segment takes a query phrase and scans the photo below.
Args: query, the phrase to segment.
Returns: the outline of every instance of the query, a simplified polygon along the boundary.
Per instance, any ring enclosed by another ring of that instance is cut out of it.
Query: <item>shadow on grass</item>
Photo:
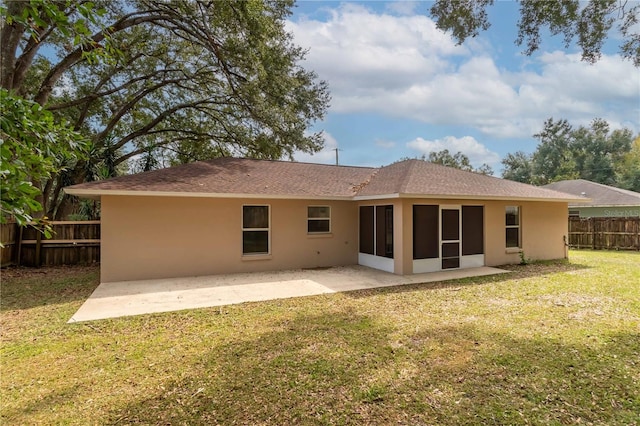
[[[393,327],[371,317],[342,311],[323,315],[301,315],[276,330],[257,337],[213,347],[194,363],[198,374],[179,378],[167,378],[153,394],[138,395],[137,399],[113,410],[107,420],[111,424],[407,424],[570,424],[577,423],[632,424],[640,410],[637,387],[640,338],[637,334],[611,335],[603,348],[563,343],[560,339],[534,338],[515,338],[511,335],[487,332],[473,325],[432,326],[414,333],[398,335]]]
[[[567,260],[555,260],[549,261],[532,262],[525,265],[505,265],[496,267],[510,272],[500,274],[472,277],[442,281],[397,285],[399,286],[384,287],[344,292],[344,294],[356,299],[366,297],[377,294],[392,293],[398,293],[452,288],[456,288],[493,283],[498,283],[513,280],[540,277],[553,274],[571,272],[581,270],[590,269],[593,267],[587,265],[572,263]]]
[[[22,268],[9,268],[2,271],[2,285],[0,289],[0,311],[28,309],[41,306],[67,303],[87,299],[99,284],[99,266],[74,266],[72,267]]]

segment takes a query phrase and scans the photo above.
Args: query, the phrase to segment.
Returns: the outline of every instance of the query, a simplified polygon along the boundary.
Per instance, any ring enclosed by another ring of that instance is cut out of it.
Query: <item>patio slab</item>
[[[106,283],[101,283],[89,298],[71,318],[68,323],[172,311],[219,306],[234,304],[323,294],[448,280],[505,273],[510,271],[489,267],[481,267],[402,276],[356,265],[352,266],[254,273],[247,273]]]

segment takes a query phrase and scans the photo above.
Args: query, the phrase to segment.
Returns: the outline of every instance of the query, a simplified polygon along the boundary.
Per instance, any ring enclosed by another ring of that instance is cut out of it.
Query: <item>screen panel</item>
[[[374,206],[360,206],[360,219],[359,248],[359,252],[374,255]]]
[[[484,206],[462,206],[462,254],[467,255],[484,254]]]
[[[439,207],[436,205],[413,205],[413,259],[439,258],[438,241],[439,237],[438,228],[439,224],[438,217]]]

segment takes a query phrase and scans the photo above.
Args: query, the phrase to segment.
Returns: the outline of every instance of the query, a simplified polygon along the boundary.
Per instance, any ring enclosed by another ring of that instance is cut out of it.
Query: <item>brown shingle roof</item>
[[[581,203],[582,206],[636,206],[640,205],[640,193],[635,192],[601,184],[582,179],[565,180],[552,183],[544,186],[546,188],[592,199],[590,203]]]
[[[105,191],[137,191],[170,193],[231,194],[246,194],[272,196],[313,197],[351,197],[355,195],[358,186],[367,181],[375,169],[364,167],[348,167],[292,162],[243,159],[226,157],[207,161],[203,161],[132,175],[122,176],[101,181],[91,182],[70,186],[64,190],[69,193],[95,193],[96,196]]]
[[[576,198],[571,195],[512,181],[460,170],[420,160],[407,160],[383,167],[379,170],[369,184],[358,193],[358,197],[388,194],[395,194],[416,195],[427,194],[432,197],[452,198],[457,196],[463,198],[473,197],[486,198],[508,198],[566,200],[570,198]]]
[[[364,199],[385,196],[415,196],[449,198],[542,199],[553,201],[579,200],[581,198],[551,190],[433,164],[419,160],[407,160],[380,168],[323,165],[306,163],[229,158],[219,158],[133,175],[123,176],[101,181],[85,183],[65,188],[66,193],[82,196],[98,196],[106,194],[182,194],[221,195],[308,198],[350,198]]]

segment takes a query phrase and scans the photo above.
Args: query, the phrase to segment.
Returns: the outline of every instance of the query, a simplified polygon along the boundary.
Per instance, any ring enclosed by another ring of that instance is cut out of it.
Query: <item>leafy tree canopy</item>
[[[77,160],[86,141],[82,136],[72,130],[64,123],[56,122],[51,113],[38,104],[13,96],[5,89],[0,89],[0,197],[1,201],[0,220],[3,224],[11,216],[21,225],[32,221],[34,212],[42,211],[42,205],[36,200],[40,190],[32,184],[33,180],[40,181],[51,177],[51,174],[60,171],[60,164]]]
[[[488,164],[484,163],[479,168],[475,168],[471,165],[468,157],[460,151],[452,155],[447,148],[445,150],[434,152],[430,152],[426,161],[451,167],[466,171],[470,171],[486,175],[493,175],[493,170]]]
[[[454,168],[466,171],[469,171],[486,175],[493,175],[493,170],[488,164],[484,163],[478,168],[474,168],[471,164],[468,156],[459,151],[453,154],[447,149],[439,151],[431,151],[428,156],[424,155],[420,157],[421,160]],[[410,158],[404,158],[399,161],[405,160]]]
[[[535,152],[530,155],[520,151],[506,156],[502,161],[504,167],[503,178],[538,185],[544,185],[555,181],[579,178],[636,191],[640,191],[640,137],[635,139],[630,129],[619,129],[611,131],[608,123],[601,119],[594,119],[589,127],[582,126],[575,128],[566,120],[555,120],[551,118],[545,122],[543,130],[534,136],[540,141]]]
[[[67,165],[66,170],[43,182],[43,203],[50,216],[56,212],[63,186],[92,179],[108,170],[116,170],[131,160],[136,168],[144,170],[158,166],[149,158],[167,156],[172,162],[185,162],[230,155],[264,158],[283,158],[296,151],[315,152],[323,146],[320,133],[310,134],[306,131],[311,123],[324,117],[329,101],[327,86],[312,72],[301,67],[305,52],[294,44],[283,26],[294,0],[211,1],[207,0],[98,0],[94,2],[40,0],[8,1],[2,11],[0,81],[2,87],[16,95],[33,100],[52,113],[56,121],[64,120],[90,141],[91,157]]]
[[[519,33],[515,42],[518,46],[524,45],[524,54],[529,55],[539,49],[544,31],[548,31],[551,35],[563,37],[566,48],[575,40],[582,51],[582,59],[593,64],[599,59],[604,42],[609,38],[620,39],[620,52],[623,57],[633,62],[636,67],[640,66],[640,35],[637,31],[637,26],[640,15],[640,4],[623,0],[520,0],[520,17],[517,25]],[[463,43],[467,38],[476,36],[490,27],[488,8],[494,4],[494,0],[436,0],[430,10],[438,28],[450,32],[459,43]],[[613,30],[619,33],[612,36]]]

